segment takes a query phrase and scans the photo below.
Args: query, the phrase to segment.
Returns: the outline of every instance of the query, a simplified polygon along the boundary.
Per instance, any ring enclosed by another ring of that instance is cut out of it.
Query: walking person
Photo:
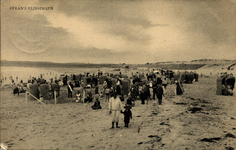
[[[109,107],[108,105],[109,109],[109,113],[111,114],[112,112],[112,125],[111,129],[115,128],[114,127],[114,123],[116,122],[116,128],[119,128],[118,124],[119,122],[119,115],[121,111],[122,105],[122,104],[119,97],[117,97],[117,93],[115,92],[113,92],[113,97],[110,98],[109,103]]]
[[[159,105],[162,105],[162,96],[164,96],[164,91],[162,87],[163,86],[158,86],[157,89],[157,96]]]
[[[68,91],[68,98],[71,97],[72,99],[72,95],[73,87],[74,87],[72,83],[70,81],[67,87]]]

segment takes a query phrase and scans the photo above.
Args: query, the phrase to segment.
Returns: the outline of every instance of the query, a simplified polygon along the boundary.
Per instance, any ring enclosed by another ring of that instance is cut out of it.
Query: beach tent
[[[75,81],[81,81],[81,74],[76,74],[75,77]]]
[[[216,84],[217,88],[216,86],[217,91],[216,89],[216,95],[222,95],[222,82],[223,78],[218,78],[216,82],[217,86]]]
[[[173,78],[175,82],[177,80],[178,81],[180,77],[180,72],[174,73],[174,74]]]
[[[196,73],[194,73],[194,76],[195,82],[198,82],[198,76],[200,76]]]
[[[98,85],[98,78],[96,77],[91,77],[92,79],[92,87],[94,87]]]
[[[120,77],[123,78],[127,78],[128,80],[128,76],[124,74],[121,74]]]
[[[69,80],[75,80],[76,76],[74,74],[70,74],[69,78],[71,79]]]
[[[231,87],[232,91],[234,89],[235,81],[235,77],[233,76],[228,76],[225,80],[226,84],[231,86],[232,88]]]
[[[106,76],[99,76],[99,84],[103,84],[104,82],[107,78]]]
[[[42,78],[38,78],[37,82],[40,84],[45,84],[46,82],[46,80]]]
[[[180,72],[179,81],[181,83],[183,83],[186,79],[186,73],[182,72],[181,74]]]
[[[185,75],[185,83],[192,83],[192,82],[194,78],[194,74],[192,73],[190,73],[186,72]]]
[[[88,84],[92,85],[92,78],[90,77],[84,77],[83,83],[84,81],[84,86],[87,86]]]
[[[29,84],[29,93],[33,95],[35,97],[39,99],[39,93],[38,84]],[[30,94],[29,97],[29,99],[31,100],[35,100],[37,99],[33,98]]]
[[[39,86],[40,98],[42,96],[44,100],[49,100],[48,94],[49,90],[49,85],[47,84],[42,84]]]
[[[53,92],[53,99],[54,97],[54,91],[56,91],[58,97],[59,95],[60,97],[60,86],[58,84],[52,83],[51,86],[51,88]]]
[[[130,84],[128,80],[123,80],[121,81],[122,87],[122,94],[124,95],[128,95],[128,94],[130,90]]]

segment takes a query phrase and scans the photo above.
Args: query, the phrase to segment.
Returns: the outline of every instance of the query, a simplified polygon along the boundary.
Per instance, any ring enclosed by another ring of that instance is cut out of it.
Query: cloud
[[[3,54],[21,60],[29,58],[33,60],[51,60],[55,61],[70,62],[82,61],[87,62],[109,62],[120,63],[118,62],[140,63],[173,60],[187,60],[207,58],[218,58],[225,57],[236,58],[236,56],[231,54],[235,54],[236,29],[235,26],[236,9],[235,2],[230,0],[222,1],[218,0],[214,1],[210,0],[202,1],[187,1],[183,0],[177,1],[166,1],[162,0],[158,1],[144,1],[100,0],[96,1],[90,0],[51,0],[25,1],[21,3],[14,0],[10,0],[2,4],[2,43]],[[52,6],[54,11],[10,11],[9,6],[41,6],[45,7]],[[37,53],[37,57],[30,53]]]
[[[10,46],[13,49],[23,51],[21,52],[33,54],[34,53],[40,53],[45,51],[49,49],[55,43],[59,41],[61,36],[67,36],[67,32],[65,29],[52,27],[50,22],[48,21],[46,16],[40,13],[35,12],[29,13],[27,13],[23,11],[9,11],[5,9],[14,6],[10,2],[8,6],[4,3],[5,6],[2,13],[3,13],[2,18],[2,25],[1,23],[2,31],[1,35],[2,37],[2,47],[4,50],[7,49],[9,50]],[[24,5],[24,7],[26,6],[28,5]],[[8,1],[11,2],[13,1]]]

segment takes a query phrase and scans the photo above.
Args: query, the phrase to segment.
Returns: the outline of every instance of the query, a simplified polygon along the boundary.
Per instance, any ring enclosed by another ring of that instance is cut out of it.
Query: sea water
[[[30,79],[33,77],[39,78],[42,73],[44,79],[48,80],[52,78],[55,79],[55,77],[59,78],[59,76],[66,73],[67,75],[74,74],[78,74],[88,72],[91,74],[97,74],[99,70],[103,72],[108,72],[112,71],[112,68],[63,68],[57,67],[59,68],[53,67],[10,67],[2,66],[1,69],[1,78],[3,82],[3,84],[9,84],[13,81],[10,79],[13,79],[15,83],[19,83],[22,79],[25,84],[29,79]]]

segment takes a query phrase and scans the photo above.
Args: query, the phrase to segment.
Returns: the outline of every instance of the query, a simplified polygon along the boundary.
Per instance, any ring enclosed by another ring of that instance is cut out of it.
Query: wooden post
[[[55,104],[57,104],[56,93],[56,91],[54,91]]]
[[[37,98],[33,95],[30,93],[28,94],[30,95],[34,98],[39,102],[43,104],[44,104],[41,100]]]

